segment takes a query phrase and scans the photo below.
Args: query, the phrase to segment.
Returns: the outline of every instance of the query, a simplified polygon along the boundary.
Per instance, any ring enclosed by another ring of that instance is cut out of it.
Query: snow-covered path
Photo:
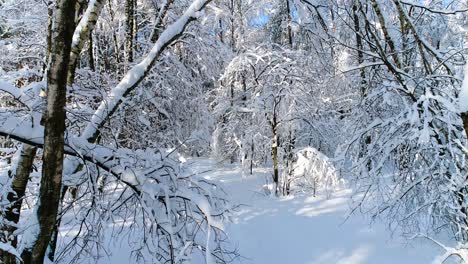
[[[187,162],[194,172],[202,172],[203,177],[219,182],[230,196],[233,202],[245,205],[235,215],[234,222],[228,226],[226,230],[232,241],[236,246],[243,257],[236,260],[236,263],[277,264],[335,264],[357,264],[361,263],[378,264],[394,264],[401,263],[416,264],[431,263],[434,256],[440,253],[439,249],[426,241],[416,241],[409,244],[398,238],[398,235],[392,236],[388,230],[381,224],[368,225],[370,221],[359,215],[355,215],[344,221],[349,211],[348,201],[349,191],[345,190],[338,192],[330,198],[302,195],[298,197],[282,198],[269,197],[261,194],[261,188],[269,174],[266,170],[257,170],[254,176],[242,177],[239,167],[233,166],[217,167],[214,161],[203,159],[195,159]]]

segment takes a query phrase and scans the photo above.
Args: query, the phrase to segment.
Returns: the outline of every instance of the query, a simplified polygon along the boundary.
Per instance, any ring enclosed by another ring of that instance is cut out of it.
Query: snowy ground
[[[271,177],[267,169],[257,169],[253,175],[243,177],[240,168],[234,165],[218,166],[213,160],[205,159],[192,159],[187,162],[192,171],[187,173],[200,173],[199,177],[203,177],[219,183],[229,195],[233,204],[243,204],[235,214],[233,223],[226,226],[226,232],[242,257],[236,259],[235,263],[240,264],[399,264],[426,264],[431,263],[434,257],[442,253],[440,249],[425,240],[414,241],[409,244],[390,232],[383,224],[376,223],[370,226],[369,220],[359,215],[353,215],[346,221],[349,211],[349,190],[343,190],[336,193],[329,198],[306,195],[284,198],[278,198],[264,195],[262,188],[266,181],[266,177]],[[99,263],[111,263],[115,264],[132,263],[126,241],[109,241],[113,248],[110,252],[110,256],[99,259]],[[88,263],[96,263],[91,259]]]
[[[266,196],[261,192],[261,188],[265,181],[265,177],[270,177],[268,172],[260,169],[252,176],[241,177],[241,170],[237,166],[219,167],[211,160],[191,160],[193,170],[200,172],[213,170],[202,175],[206,178],[220,182],[231,196],[233,203],[245,204],[236,215],[234,223],[227,227],[228,235],[237,246],[243,258],[238,259],[236,263],[275,264],[359,264],[364,263],[375,264],[394,264],[398,263],[423,264],[431,263],[435,255],[441,251],[427,241],[416,241],[409,244],[391,234],[385,226],[377,224],[369,225],[369,220],[359,215],[352,216],[345,222],[349,210],[348,199],[350,191],[342,190],[328,199],[321,197],[316,198],[306,195],[290,198],[278,198]]]

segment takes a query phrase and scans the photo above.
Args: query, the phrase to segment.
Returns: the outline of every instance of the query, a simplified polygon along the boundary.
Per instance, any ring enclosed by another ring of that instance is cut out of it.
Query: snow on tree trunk
[[[69,18],[74,16],[75,8],[75,0],[59,0],[54,14],[55,18],[52,36],[51,59],[47,75],[47,106],[43,118],[45,128],[44,135],[43,168],[37,208],[37,216],[39,227],[39,232],[31,248],[26,248],[22,255],[23,260],[27,263],[43,263],[47,248],[57,216],[61,193],[64,150],[64,136],[65,128],[66,78],[68,69],[74,25],[74,21]]]
[[[70,87],[74,83],[75,71],[79,60],[80,54],[84,45],[88,39],[91,41],[91,33],[95,26],[98,19],[103,6],[103,0],[92,0],[88,3],[88,7],[76,28],[73,35],[73,39],[71,49],[69,68],[67,79],[67,83]]]
[[[8,175],[12,179],[10,185],[12,190],[8,192],[7,199],[9,203],[8,209],[5,213],[5,219],[7,222],[2,230],[2,234],[0,234],[0,242],[10,244],[13,248],[17,248],[17,235],[13,233],[18,229],[16,225],[20,219],[21,207],[29,178],[30,173],[36,153],[37,148],[26,144],[23,144],[19,150],[19,157],[12,162],[16,163],[12,165]],[[0,262],[7,264],[16,264],[17,256],[6,251],[0,250]]]

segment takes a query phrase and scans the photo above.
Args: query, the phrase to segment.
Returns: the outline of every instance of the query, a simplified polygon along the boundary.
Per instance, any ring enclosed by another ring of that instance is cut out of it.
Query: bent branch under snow
[[[128,71],[118,85],[112,89],[109,95],[101,103],[93,115],[89,123],[83,133],[81,137],[88,140],[91,140],[97,136],[99,130],[111,115],[115,112],[122,102],[122,99],[137,87],[140,82],[144,79],[164,50],[167,47],[182,34],[191,21],[197,18],[198,12],[202,10],[211,0],[195,0],[180,18],[163,31],[147,56],[138,64]]]
[[[132,189],[138,194],[142,193],[137,186],[139,185],[134,171],[120,167],[119,162],[122,158],[122,154],[115,150],[100,145],[89,143],[81,138],[68,134],[67,132],[65,142],[65,153],[70,155],[92,163],[113,175]],[[0,135],[7,137],[26,144],[40,148],[43,148],[44,144],[44,127],[39,123],[40,115],[36,114],[25,119],[17,117],[10,117],[5,121],[0,123]]]
[[[134,161],[138,156],[137,151],[121,148],[116,150],[96,144],[90,143],[79,137],[66,133],[65,140],[65,153],[91,163],[111,174],[118,180],[133,190],[140,197],[144,191],[142,181],[150,174],[158,170],[152,168],[135,169],[136,166],[132,167],[129,161]],[[40,118],[40,114],[35,114],[26,118],[18,117],[9,117],[5,119],[7,121],[0,122],[0,136],[4,136],[35,147],[43,148],[44,144],[44,128],[39,122]],[[193,200],[194,194],[189,194],[189,190],[180,190],[174,197],[180,198],[186,200]],[[159,162],[164,163],[164,158],[161,154]],[[220,229],[215,221],[210,224]],[[207,213],[207,217],[215,216],[219,213],[212,215]],[[152,197],[160,200],[166,197]],[[165,168],[164,164],[158,168],[160,169]],[[198,199],[203,200],[200,196]]]

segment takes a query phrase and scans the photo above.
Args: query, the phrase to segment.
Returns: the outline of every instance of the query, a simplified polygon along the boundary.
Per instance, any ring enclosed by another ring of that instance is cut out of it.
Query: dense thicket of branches
[[[1,163],[1,259],[7,263],[15,263],[20,256],[26,262],[41,263],[45,256],[53,261],[80,262],[85,258],[99,258],[106,249],[107,234],[128,237],[135,258],[155,263],[186,263],[199,256],[212,263],[229,261],[235,255],[225,249],[222,225],[230,209],[222,191],[210,182],[188,176],[179,162],[178,152],[201,155],[209,149],[209,127],[206,123],[207,109],[203,101],[203,95],[214,79],[222,63],[207,54],[223,47],[208,38],[211,14],[205,17],[200,13],[210,1],[176,1],[165,4],[148,1],[128,1],[134,11],[130,12],[120,2],[95,0],[77,2],[65,0],[45,4],[41,1],[6,1],[1,4],[2,56],[0,132],[2,136]],[[64,107],[44,98],[60,93],[65,96],[65,81],[67,81],[66,97],[58,97],[65,105],[66,114],[41,117],[44,109],[49,114]],[[64,143],[65,161],[46,162],[48,155],[60,155],[60,142]],[[61,235],[61,243],[57,240],[61,225],[77,231],[71,235]],[[47,140],[48,126],[65,136],[54,136],[54,141]],[[66,71],[59,74],[62,88],[55,88],[56,77],[45,72]],[[191,22],[203,16],[206,28]],[[58,126],[49,126],[54,122],[62,122],[66,127],[65,131]],[[70,33],[66,42],[60,28]],[[64,13],[65,6],[72,8],[72,15]],[[128,22],[123,28],[120,17]]]
[[[226,263],[237,255],[227,247],[222,227],[231,210],[223,192],[213,183],[187,174],[181,157],[211,155],[221,162],[240,162],[246,175],[259,165],[272,167],[270,190],[280,196],[300,191],[312,192],[329,191],[345,181],[355,190],[355,208],[388,220],[392,227],[399,228],[410,236],[431,236],[438,232],[445,232],[465,246],[468,239],[467,176],[468,92],[462,90],[463,73],[467,52],[468,3],[462,0],[445,1],[393,0],[212,0],[49,0],[0,0],[0,261],[13,264],[19,259],[41,263],[45,254],[49,260],[79,263],[85,258],[99,259],[106,250],[107,234],[129,238],[135,259],[156,263],[190,263],[199,258],[209,263]],[[65,235],[64,226],[75,231]]]
[[[386,217],[392,227],[401,228],[408,235],[430,235],[442,230],[451,232],[453,238],[466,243],[468,228],[467,221],[466,118],[464,97],[459,97],[465,63],[467,34],[466,30],[467,2],[379,0],[363,1],[302,1],[274,1],[268,5],[235,0],[234,11],[241,17],[261,15],[255,19],[238,19],[233,34],[243,36],[235,44],[236,55],[220,80],[213,107],[217,123],[214,137],[216,156],[226,160],[240,160],[246,169],[266,161],[273,167],[272,179],[277,193],[286,193],[303,188],[308,181],[315,191],[316,174],[310,172],[307,180],[298,180],[298,170],[321,167],[312,154],[307,157],[307,147],[312,147],[333,158],[335,164],[324,171],[334,171],[335,166],[339,167],[340,176],[333,175],[321,181],[336,182],[333,177],[341,177],[354,184],[356,207],[376,217]],[[302,182],[297,187],[294,182]]]

